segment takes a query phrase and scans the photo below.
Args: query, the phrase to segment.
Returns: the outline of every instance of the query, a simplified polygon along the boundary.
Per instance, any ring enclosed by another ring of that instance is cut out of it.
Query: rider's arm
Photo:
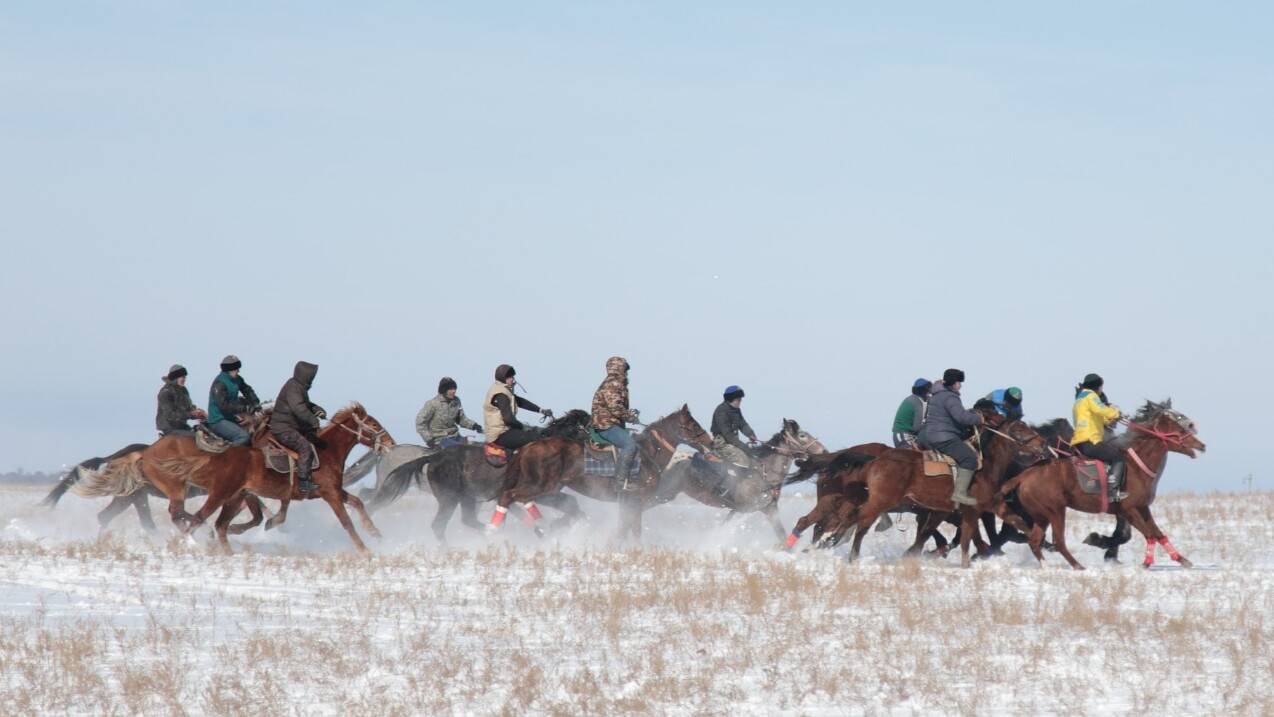
[[[427,441],[433,438],[428,429],[429,422],[432,420],[435,406],[432,400],[425,403],[416,416],[416,429],[418,434]]]
[[[457,425],[468,430],[477,430],[480,428],[477,423],[466,416],[462,408],[459,408],[457,414]]]
[[[498,394],[492,398],[492,403],[500,412],[503,420],[506,426],[510,428],[522,428],[522,424],[517,419],[515,415],[515,411],[507,395],[502,394]]]
[[[517,408],[538,413],[542,411],[541,407],[530,401],[520,396],[515,397]]]

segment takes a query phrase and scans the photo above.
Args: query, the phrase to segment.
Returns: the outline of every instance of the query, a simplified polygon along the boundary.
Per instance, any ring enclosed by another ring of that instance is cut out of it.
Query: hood
[[[613,356],[606,360],[606,371],[608,375],[613,375],[625,377],[630,367],[626,359],[619,356]]]
[[[498,382],[503,382],[510,376],[515,376],[516,372],[513,366],[506,364],[500,364],[495,371],[495,380]]]
[[[298,361],[294,368],[293,378],[305,386],[307,389],[311,387],[318,370],[318,365],[303,361]]]
[[[958,396],[959,392],[939,382],[935,384],[930,394],[931,399],[938,396],[941,392],[949,392]]]

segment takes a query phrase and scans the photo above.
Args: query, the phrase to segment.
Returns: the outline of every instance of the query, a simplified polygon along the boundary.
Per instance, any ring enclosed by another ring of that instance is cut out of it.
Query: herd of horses
[[[985,420],[977,440],[984,457],[969,492],[978,502],[974,507],[953,504],[951,475],[927,475],[923,452],[870,443],[832,452],[791,419],[756,451],[756,467],[726,480],[710,451],[711,437],[684,406],[645,427],[637,437],[640,460],[637,478],[621,491],[613,478],[586,470],[589,413],[574,409],[546,426],[543,437],[514,453],[506,465],[493,465],[480,444],[462,444],[438,450],[399,443],[357,402],[337,412],[317,433],[319,464],[312,475],[318,491],[301,493],[292,474],[271,468],[262,449],[268,440],[264,415],[251,420],[252,444],[209,453],[188,436],[166,436],[151,444],[132,444],[110,455],[83,461],[65,474],[43,502],[53,507],[69,489],[83,497],[112,497],[98,517],[101,527],[132,506],[147,530],[155,527],[147,505],[150,496],[166,497],[172,522],[189,535],[219,510],[213,526],[220,546],[230,552],[228,534],[240,534],[264,523],[266,531],[284,523],[291,500],[326,500],[360,553],[368,551],[346,508],[354,510],[367,533],[380,537],[369,513],[394,502],[412,485],[429,486],[439,505],[431,528],[441,543],[457,507],[464,525],[481,530],[497,530],[510,510],[520,510],[535,532],[542,536],[540,504],[562,513],[548,527],[551,532],[585,516],[573,493],[620,505],[619,541],[640,539],[643,511],[683,494],[706,505],[727,510],[726,520],[739,513],[760,512],[789,549],[811,528],[814,548],[829,548],[852,536],[849,560],[856,559],[869,528],[886,512],[908,511],[916,515],[916,537],[907,554],[916,554],[933,538],[944,556],[947,543],[937,528],[946,521],[957,525],[963,566],[969,566],[971,541],[981,554],[992,554],[1013,533],[1023,533],[1035,557],[1042,562],[1045,530],[1051,530],[1054,548],[1076,569],[1083,569],[1065,546],[1065,510],[1115,514],[1118,525],[1111,536],[1090,535],[1086,542],[1104,547],[1111,558],[1135,527],[1147,540],[1145,566],[1153,563],[1155,546],[1162,546],[1180,565],[1189,566],[1155,522],[1150,510],[1169,452],[1192,456],[1206,450],[1191,420],[1165,403],[1147,402],[1130,421],[1123,437],[1130,459],[1125,472],[1127,499],[1108,505],[1102,495],[1082,491],[1068,446],[1069,424],[1062,419],[1036,426],[1002,416],[986,401],[974,406]],[[778,517],[778,500],[782,486],[815,478],[817,501],[789,535]],[[376,487],[357,497],[347,489],[375,471]],[[477,518],[477,504],[490,501],[497,503],[489,524]],[[206,493],[205,501],[193,515],[184,509],[187,496]],[[348,455],[359,445],[371,450],[347,468]],[[271,515],[262,498],[281,501],[278,512]],[[232,522],[246,508],[252,517],[243,523]],[[677,450],[683,444],[696,450],[692,458]],[[979,522],[986,528],[989,543],[982,538]]]

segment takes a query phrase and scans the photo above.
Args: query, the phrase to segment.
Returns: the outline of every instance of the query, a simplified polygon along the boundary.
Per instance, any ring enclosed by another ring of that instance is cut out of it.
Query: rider
[[[956,460],[957,468],[952,499],[957,504],[976,505],[976,500],[967,493],[978,464],[977,454],[965,442],[966,431],[983,423],[982,415],[964,408],[959,393],[966,375],[962,371],[954,368],[945,370],[941,385],[934,388],[929,401],[926,419],[920,435],[921,443]]]
[[[221,372],[216,376],[210,388],[207,425],[214,434],[239,446],[249,444],[251,438],[248,432],[239,425],[239,415],[252,413],[260,408],[260,401],[254,391],[240,375],[241,361],[235,355],[227,355],[220,363]]]
[[[1074,433],[1070,444],[1085,457],[1107,463],[1110,467],[1107,478],[1110,501],[1117,502],[1126,498],[1128,494],[1117,489],[1124,462],[1123,451],[1111,442],[1105,442],[1107,427],[1117,421],[1122,415],[1118,408],[1107,403],[1103,390],[1104,380],[1097,374],[1090,372],[1076,389],[1076,399],[1073,407]]]
[[[631,367],[625,358],[613,355],[605,362],[606,375],[593,396],[591,408],[593,427],[600,435],[616,447],[618,454],[615,469],[616,484],[624,490],[634,486],[629,480],[632,461],[637,451],[636,441],[626,428],[624,423],[639,420],[639,412],[629,408],[628,372]]]
[[[741,402],[745,395],[743,389],[736,385],[731,385],[724,390],[722,403],[714,410],[711,426],[713,436],[712,449],[723,458],[736,465],[746,468],[752,467],[751,450],[739,437],[740,430],[747,438],[749,444],[754,445],[759,443],[754,431],[744,418],[741,411]]]
[[[310,401],[308,391],[316,377],[318,365],[299,360],[294,367],[293,377],[286,382],[276,398],[269,426],[271,433],[279,443],[297,453],[297,468],[298,488],[303,492],[317,491],[319,486],[311,481],[311,467],[317,447],[325,447],[324,442],[316,436],[321,419],[326,417],[326,411]]]
[[[188,373],[186,368],[179,364],[173,364],[163,379],[164,383],[157,395],[156,427],[162,436],[193,436],[194,432],[186,421],[193,419],[198,420],[208,417],[206,413],[194,405],[185,386]]]
[[[1022,390],[1017,387],[1011,387],[1004,389],[997,389],[986,395],[985,399],[991,401],[995,406],[996,411],[1001,415],[1005,416],[1011,420],[1022,420],[1024,416],[1024,411],[1022,407]]]
[[[553,413],[551,409],[543,409],[527,399],[515,395],[514,391],[516,371],[511,365],[502,364],[495,369],[495,382],[488,391],[483,406],[484,427],[487,440],[509,450],[515,450],[542,437],[540,432],[532,428],[527,428],[515,417],[518,408],[541,413],[544,417],[552,417]]]
[[[437,395],[426,402],[416,416],[416,430],[429,448],[444,448],[465,443],[465,439],[459,435],[459,427],[482,433],[482,427],[466,416],[463,410],[460,399],[456,396],[457,386],[455,380],[449,377],[443,377],[439,382]]]
[[[932,382],[923,378],[917,378],[913,384],[910,395],[903,400],[896,413],[892,429],[895,448],[917,448],[916,439],[924,422],[929,397],[932,387]]]

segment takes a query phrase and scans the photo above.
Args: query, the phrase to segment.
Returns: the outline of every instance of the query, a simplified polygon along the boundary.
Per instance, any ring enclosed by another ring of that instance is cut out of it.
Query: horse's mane
[[[366,409],[358,401],[354,401],[340,409],[329,418],[329,423],[339,423],[352,414],[362,417],[367,415]]]
[[[575,439],[582,439],[582,433],[590,418],[589,412],[579,409],[572,409],[561,416],[551,421],[545,429],[545,437],[561,437]]]
[[[1034,424],[1030,426],[1034,431],[1044,438],[1049,445],[1056,446],[1059,440],[1068,444],[1074,433],[1073,428],[1067,419],[1059,417],[1041,424]]]
[[[1171,397],[1161,402],[1157,403],[1149,400],[1139,409],[1132,420],[1136,423],[1143,424],[1150,424],[1167,410],[1171,410],[1172,406]]]

